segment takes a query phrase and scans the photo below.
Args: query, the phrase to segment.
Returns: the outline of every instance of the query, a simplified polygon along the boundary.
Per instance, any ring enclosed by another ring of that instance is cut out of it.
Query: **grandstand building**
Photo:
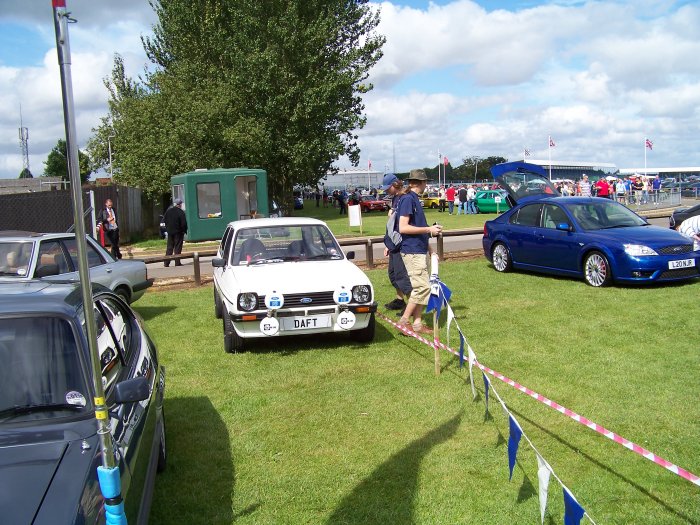
[[[692,176],[700,176],[700,167],[679,167],[657,168],[620,168],[620,176],[629,176],[635,174],[649,175],[654,176],[659,175],[662,179],[670,177],[678,181],[681,180],[685,180]]]
[[[328,189],[346,189],[363,188],[367,189],[380,187],[384,175],[383,171],[363,169],[340,169],[338,173],[334,174],[329,172],[318,184],[323,185]]]
[[[588,175],[590,180],[594,181],[599,179],[599,178],[617,174],[618,170],[617,166],[612,163],[569,161],[565,161],[533,159],[525,158],[524,162],[540,165],[549,174],[551,165],[551,179],[564,179],[577,180],[581,178],[583,174]]]

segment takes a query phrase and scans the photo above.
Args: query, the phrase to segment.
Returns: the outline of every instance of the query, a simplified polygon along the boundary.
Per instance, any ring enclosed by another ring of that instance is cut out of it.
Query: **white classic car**
[[[0,282],[21,282],[41,278],[48,281],[59,281],[78,279],[78,262],[76,237],[74,233],[41,233],[14,231],[0,231]],[[113,291],[128,303],[132,303],[142,296],[147,288],[153,284],[153,279],[148,279],[146,264],[139,260],[116,260],[90,236],[86,236],[87,256],[91,281],[99,283]]]
[[[225,351],[232,353],[243,351],[246,339],[334,332],[348,333],[358,341],[369,342],[374,338],[376,305],[372,286],[366,275],[349,260],[355,256],[351,251],[345,256],[332,233],[324,222],[314,218],[284,218],[254,219],[231,222],[226,229],[219,247],[217,257],[211,261],[214,268],[214,299],[216,317],[223,318]]]

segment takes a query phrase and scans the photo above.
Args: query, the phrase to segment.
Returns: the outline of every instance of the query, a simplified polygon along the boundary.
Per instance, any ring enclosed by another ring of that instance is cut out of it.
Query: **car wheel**
[[[430,208],[433,209],[437,209],[438,205],[435,203],[431,203]]]
[[[351,337],[356,341],[364,343],[372,342],[374,338],[375,332],[375,315],[376,314],[372,313],[368,324],[365,328],[351,332]]]
[[[165,413],[163,410],[162,417],[162,422],[160,436],[160,440],[158,456],[157,465],[157,472],[162,472],[166,469],[167,463],[166,433]]]
[[[223,304],[217,289],[215,285],[214,287],[214,296],[215,314],[216,318],[222,319],[223,315]]]
[[[601,287],[609,285],[612,280],[612,274],[609,262],[605,256],[599,252],[595,251],[588,254],[584,262],[584,277],[587,284],[594,287]]]
[[[236,353],[244,351],[244,340],[236,332],[230,317],[229,313],[224,311],[222,314],[224,331],[224,348],[227,353]]]
[[[475,209],[477,214],[480,213],[481,213],[481,212],[478,206],[475,205]]]
[[[126,287],[120,286],[113,292],[122,299],[126,304],[130,304],[130,293],[129,291]]]
[[[509,272],[512,268],[512,260],[508,248],[502,243],[496,243],[492,251],[492,261],[495,269],[500,272]]]

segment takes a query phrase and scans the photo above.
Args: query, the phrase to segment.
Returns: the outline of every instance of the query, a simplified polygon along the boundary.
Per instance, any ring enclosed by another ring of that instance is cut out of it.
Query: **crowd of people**
[[[624,204],[646,204],[651,202],[658,204],[660,200],[661,181],[658,175],[653,178],[638,176],[620,178],[608,177],[602,177],[594,183],[590,182],[587,175],[583,174],[581,179],[577,181],[560,181],[556,183],[557,190],[563,196],[594,196],[616,200]]]

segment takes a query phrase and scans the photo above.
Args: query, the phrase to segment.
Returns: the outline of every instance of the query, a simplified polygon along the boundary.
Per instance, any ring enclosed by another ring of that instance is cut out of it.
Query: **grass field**
[[[379,322],[374,344],[361,345],[333,336],[267,340],[236,356],[223,353],[221,323],[214,315],[211,287],[167,292],[150,291],[134,305],[145,318],[167,369],[166,403],[169,455],[167,471],[158,477],[151,522],[194,524],[445,524],[468,523],[509,524],[539,522],[537,461],[523,439],[512,481],[508,482],[508,422],[492,396],[489,415],[484,413],[483,382],[477,376],[478,400],[472,401],[465,369],[459,370],[457,359],[442,353],[442,375],[433,375],[433,350]],[[699,348],[697,283],[681,286],[594,289],[576,281],[516,273],[497,275],[483,260],[441,264],[441,278],[453,289],[453,308],[467,338],[481,362],[696,474],[700,472]],[[534,444],[597,523],[656,524],[700,523],[700,488],[493,379],[493,384]],[[562,523],[563,507],[560,487],[552,478],[546,524]],[[384,270],[369,271],[380,305],[392,298]],[[454,332],[451,346],[459,346]]]

